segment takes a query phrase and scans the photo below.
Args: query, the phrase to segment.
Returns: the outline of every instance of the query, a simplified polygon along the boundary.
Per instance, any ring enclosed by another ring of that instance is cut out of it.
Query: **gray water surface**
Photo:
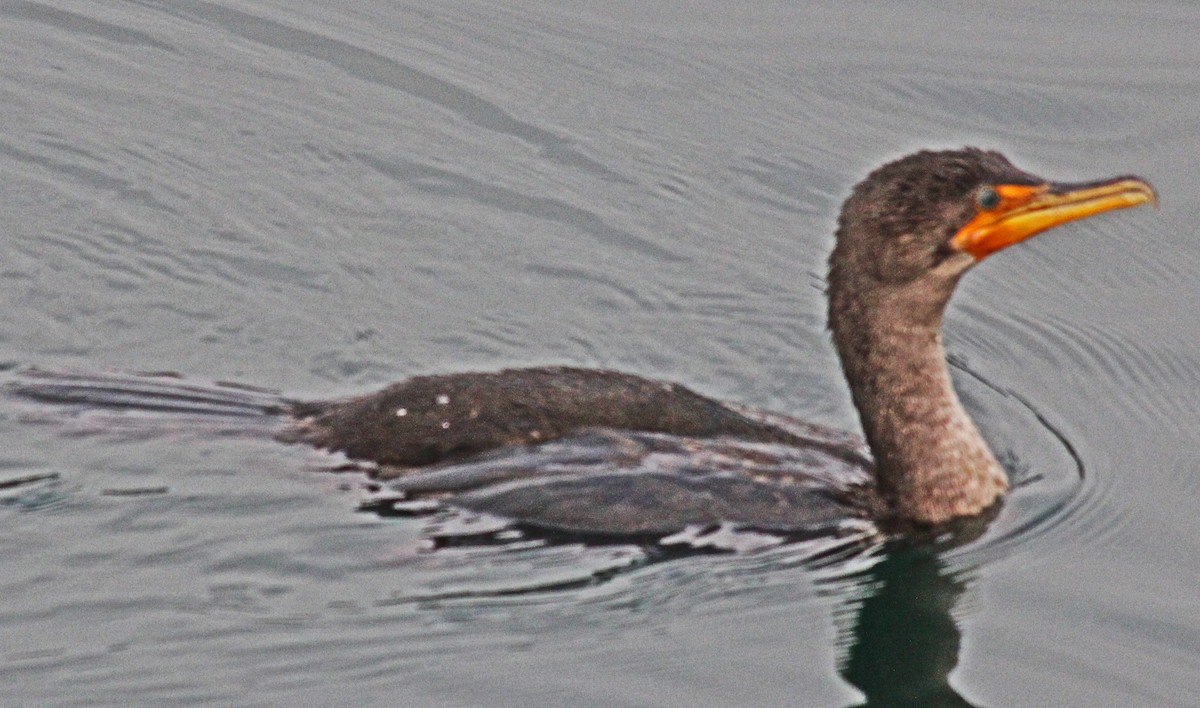
[[[1020,485],[982,537],[957,547],[929,543],[839,561],[791,548],[654,563],[641,548],[566,546],[424,550],[425,522],[360,513],[361,479],[328,473],[329,458],[246,431],[124,429],[0,405],[0,481],[46,474],[44,480],[0,489],[0,702],[6,705],[289,704],[700,706],[816,705],[1191,706],[1200,694],[1200,395],[1200,253],[1194,226],[1200,203],[1200,11],[1188,3],[669,3],[237,3],[157,2],[78,4],[0,1],[0,365],[74,370],[175,371],[323,397],[366,391],[409,374],[549,363],[607,367],[679,381],[704,393],[855,431],[857,423],[824,327],[823,277],[836,211],[851,186],[874,165],[919,147],[987,146],[1054,180],[1138,173],[1157,185],[1163,204],[1076,223],[990,259],[967,278],[946,319],[946,340],[966,403]]]

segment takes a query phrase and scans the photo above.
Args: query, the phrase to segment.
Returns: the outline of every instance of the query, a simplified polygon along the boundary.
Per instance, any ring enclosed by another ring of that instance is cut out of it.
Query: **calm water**
[[[51,474],[43,481],[0,490],[0,703],[17,704],[299,704],[696,706],[751,705],[1194,706],[1200,693],[1200,324],[1200,250],[1193,225],[1200,206],[1200,12],[1189,3],[913,3],[805,8],[803,3],[466,4],[359,2],[342,11],[314,3],[43,3],[0,0],[0,362],[6,367],[180,371],[322,397],[363,391],[411,373],[555,362],[610,367],[681,381],[707,393],[854,430],[856,422],[824,329],[822,277],[837,205],[870,166],[918,147],[976,144],[1005,150],[1020,165],[1062,180],[1138,172],[1157,184],[1164,204],[1076,224],[991,259],[968,278],[948,316],[946,338],[969,406],[1022,485],[990,529],[968,545],[924,544],[820,563],[798,548],[655,563],[635,547],[422,550],[423,523],[357,513],[361,484],[322,471],[330,460],[251,435],[114,430],[93,420],[53,425],[8,401],[0,405],[0,480]]]

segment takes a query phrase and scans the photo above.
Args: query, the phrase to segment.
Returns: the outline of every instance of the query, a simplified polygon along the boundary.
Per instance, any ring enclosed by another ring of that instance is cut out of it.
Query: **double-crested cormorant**
[[[978,514],[994,504],[1008,487],[1007,476],[953,391],[941,338],[942,315],[961,275],[986,256],[1067,221],[1156,200],[1151,185],[1134,176],[1077,184],[1052,183],[1018,169],[998,152],[971,149],[918,152],[877,169],[856,186],[842,208],[828,275],[829,325],[874,460],[872,481],[833,493],[791,448],[810,451],[812,465],[872,464],[858,457],[856,448],[822,431],[707,399],[683,387],[616,372],[567,368],[540,368],[416,377],[361,398],[296,405],[297,422],[285,436],[377,463],[409,493],[461,493],[467,505],[564,527],[604,526],[607,517],[615,528],[665,531],[680,524],[731,521],[749,525],[784,526],[790,514],[800,522],[826,518],[830,508],[924,524]],[[576,436],[609,452],[623,450],[639,460],[657,454],[680,462],[669,470],[622,462],[547,472],[503,455],[488,475],[422,473],[403,482],[409,468],[460,460],[507,446],[529,446]]]
[[[934,524],[979,514],[993,506],[1008,488],[1007,476],[952,389],[941,336],[943,313],[960,277],[984,257],[1057,225],[1099,213],[1157,200],[1151,185],[1133,175],[1077,184],[1052,183],[1020,170],[998,152],[970,149],[918,152],[880,167],[855,187],[842,208],[828,271],[829,327],[863,427],[870,457],[856,437],[704,397],[681,386],[611,371],[558,367],[414,377],[360,398],[288,403],[281,409],[291,417],[280,439],[310,444],[378,465],[376,473],[407,500],[434,499],[552,531],[631,535],[666,534],[723,524],[792,533],[822,533],[849,519],[902,524]]]

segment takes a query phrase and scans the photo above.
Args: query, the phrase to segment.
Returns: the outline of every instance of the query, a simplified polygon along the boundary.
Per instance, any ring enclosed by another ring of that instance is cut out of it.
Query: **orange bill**
[[[1141,178],[1126,176],[1103,181],[1075,184],[1042,184],[1038,185],[1006,184],[994,185],[1001,201],[993,208],[984,208],[953,237],[952,242],[957,249],[968,253],[978,260],[1058,225],[1111,210],[1135,206],[1148,202],[1157,203],[1157,196],[1152,186]]]

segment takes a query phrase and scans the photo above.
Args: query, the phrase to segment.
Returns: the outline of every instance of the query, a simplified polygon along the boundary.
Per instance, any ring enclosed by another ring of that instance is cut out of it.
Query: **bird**
[[[998,151],[968,148],[918,151],[878,167],[853,187],[838,216],[827,276],[828,328],[862,426],[863,437],[699,394],[683,385],[610,370],[554,366],[414,376],[369,394],[324,400],[279,400],[260,409],[285,421],[275,437],[284,442],[308,444],[368,464],[397,505],[429,502],[492,515],[547,532],[632,537],[657,537],[725,526],[795,535],[822,535],[864,522],[882,528],[930,528],[995,512],[1009,488],[1009,477],[955,393],[941,333],[944,315],[960,278],[987,257],[1053,227],[1104,212],[1158,201],[1148,181],[1132,175],[1079,183],[1052,182],[1018,168]]]

